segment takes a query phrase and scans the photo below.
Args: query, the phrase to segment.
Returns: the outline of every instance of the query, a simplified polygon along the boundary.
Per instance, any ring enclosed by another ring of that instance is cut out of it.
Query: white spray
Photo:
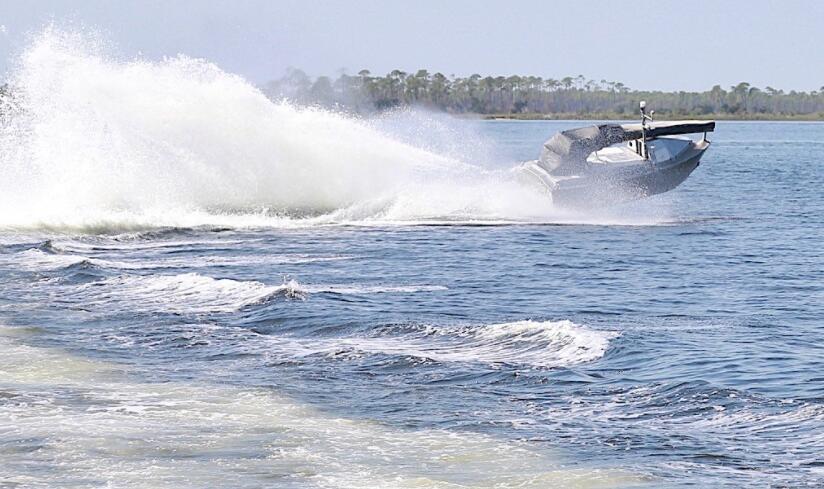
[[[163,226],[229,225],[234,226],[272,226],[336,222],[505,221],[541,221],[559,218],[547,193],[519,184],[508,171],[492,171],[407,144],[387,136],[362,121],[332,112],[272,102],[243,78],[226,73],[210,62],[180,56],[156,62],[142,60],[120,61],[104,53],[103,45],[87,35],[47,28],[21,56],[10,83],[20,111],[0,127],[0,228],[73,228],[101,230]]]

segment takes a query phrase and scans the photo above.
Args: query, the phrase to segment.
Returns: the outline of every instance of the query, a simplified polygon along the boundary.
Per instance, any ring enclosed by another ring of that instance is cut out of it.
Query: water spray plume
[[[44,30],[21,55],[10,84],[19,112],[0,127],[0,227],[71,229],[108,232],[165,226],[283,226],[341,222],[372,223],[450,221],[542,221],[563,218],[547,194],[519,183],[510,172],[492,170],[455,159],[453,147],[447,156],[392,138],[367,122],[318,108],[298,108],[286,102],[273,102],[241,77],[227,73],[207,61],[178,56],[155,62],[140,59],[124,61],[108,54],[96,36],[51,28]]]

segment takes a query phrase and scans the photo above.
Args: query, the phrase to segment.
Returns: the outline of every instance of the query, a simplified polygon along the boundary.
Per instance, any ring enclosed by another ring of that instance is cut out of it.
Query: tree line
[[[724,90],[719,84],[704,92],[671,92],[634,90],[619,82],[587,79],[581,75],[557,79],[532,76],[483,76],[476,74],[467,77],[447,76],[422,69],[413,74],[396,69],[383,76],[374,76],[367,70],[362,70],[356,75],[341,74],[335,79],[325,76],[313,78],[300,70],[292,69],[284,76],[266,84],[262,89],[271,99],[287,99],[297,104],[318,106],[360,114],[367,114],[405,106],[418,106],[455,114],[474,114],[495,117],[530,118],[636,118],[639,100],[645,100],[659,117],[672,118],[703,117],[741,119],[811,119],[824,120],[824,85],[819,90],[786,92],[769,86],[762,89],[743,82]],[[14,109],[12,90],[6,83],[0,86],[0,118],[7,118]]]
[[[422,69],[412,74],[396,69],[383,76],[373,76],[369,70],[362,70],[355,75],[342,73],[335,79],[327,76],[311,77],[299,69],[291,69],[281,78],[264,85],[264,92],[273,99],[287,99],[298,104],[313,105],[364,114],[394,108],[414,105],[456,114],[475,114],[506,117],[599,116],[605,118],[635,118],[639,100],[644,100],[662,117],[708,117],[753,119],[788,118],[824,119],[824,87],[808,92],[794,90],[787,92],[772,87],[758,88],[744,81],[725,90],[719,84],[704,92],[670,92],[634,90],[619,82],[588,79],[581,75],[557,79],[534,76],[482,76],[476,73],[465,78]]]

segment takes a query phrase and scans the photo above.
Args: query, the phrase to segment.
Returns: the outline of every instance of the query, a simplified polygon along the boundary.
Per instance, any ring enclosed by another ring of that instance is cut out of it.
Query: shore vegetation
[[[657,117],[671,119],[702,118],[748,120],[824,120],[824,87],[809,92],[754,86],[747,82],[724,88],[718,84],[703,92],[634,90],[620,82],[588,79],[582,75],[557,78],[544,78],[537,76],[485,76],[478,74],[463,77],[420,69],[413,73],[396,69],[384,75],[374,75],[366,68],[355,74],[340,73],[336,78],[321,76],[314,78],[297,69],[291,69],[284,76],[265,85],[264,90],[273,99],[288,99],[300,104],[316,105],[361,114],[365,114],[407,106],[417,106],[462,116],[478,116],[486,118],[539,119],[633,119],[637,117],[638,102],[644,99],[656,111]]]

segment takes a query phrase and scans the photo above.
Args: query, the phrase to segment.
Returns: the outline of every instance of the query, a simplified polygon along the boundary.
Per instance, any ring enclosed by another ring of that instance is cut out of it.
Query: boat
[[[632,124],[608,123],[561,131],[545,142],[539,159],[524,163],[520,169],[525,179],[551,193],[554,204],[569,207],[599,207],[639,199],[669,191],[681,184],[697,167],[710,144],[706,133],[714,131],[715,121],[696,120],[657,122],[653,120],[654,111],[646,114],[646,104],[643,100],[640,104],[641,122]],[[698,141],[684,135],[704,134]]]

